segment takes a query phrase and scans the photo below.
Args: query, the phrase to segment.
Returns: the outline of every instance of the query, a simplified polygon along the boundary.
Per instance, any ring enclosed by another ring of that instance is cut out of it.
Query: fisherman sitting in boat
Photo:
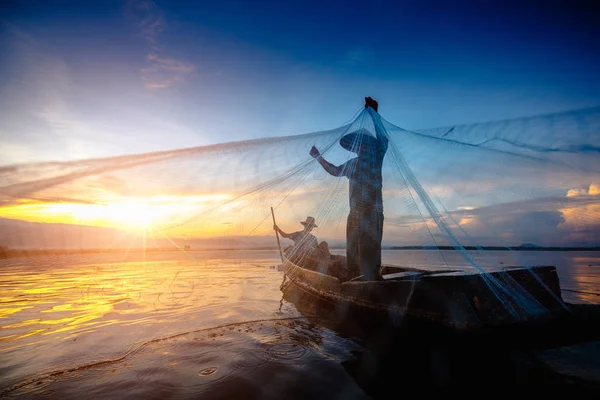
[[[308,216],[305,221],[300,222],[304,227],[303,231],[298,231],[291,233],[287,233],[283,231],[276,224],[272,227],[276,231],[284,238],[290,239],[294,241],[294,245],[285,249],[286,256],[288,259],[296,264],[309,268],[311,267],[308,262],[310,259],[314,258],[314,254],[318,246],[318,239],[310,232],[317,227],[315,220],[312,216]]]
[[[325,241],[321,241],[318,246],[316,251],[314,254],[315,264],[315,271],[336,277],[344,281],[354,277],[347,268],[346,258],[344,256],[331,254],[328,243]]]
[[[314,254],[315,254],[316,262],[315,271],[325,274],[329,274],[330,265],[331,265],[332,256],[329,249],[328,243],[325,241],[321,241],[318,245],[316,250]]]

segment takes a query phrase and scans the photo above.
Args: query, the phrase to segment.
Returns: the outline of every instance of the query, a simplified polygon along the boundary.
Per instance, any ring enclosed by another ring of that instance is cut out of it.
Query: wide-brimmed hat
[[[366,131],[365,129],[347,134],[341,138],[339,142],[342,147],[347,150],[356,153],[358,152],[362,145],[372,146],[376,146],[377,142],[376,138]]]
[[[317,228],[315,227],[319,227],[315,224],[315,220],[313,217],[309,216],[307,216],[306,221],[301,221],[300,223],[305,226],[311,226]]]

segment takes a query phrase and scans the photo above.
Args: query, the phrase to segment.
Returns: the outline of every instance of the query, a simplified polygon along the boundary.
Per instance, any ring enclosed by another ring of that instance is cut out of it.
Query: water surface
[[[346,366],[362,349],[360,341],[342,336],[305,318],[293,305],[283,300],[280,288],[283,276],[277,269],[279,258],[277,251],[193,252],[76,254],[4,259],[0,265],[0,360],[0,394],[23,398],[51,397],[60,398],[80,398],[84,392],[90,398],[272,398],[365,398],[369,396],[348,372]],[[518,265],[556,265],[565,301],[600,304],[600,252],[532,252],[489,252],[499,266]],[[457,252],[446,252],[442,255],[421,251],[383,251],[383,262],[425,268],[437,268],[465,264]]]

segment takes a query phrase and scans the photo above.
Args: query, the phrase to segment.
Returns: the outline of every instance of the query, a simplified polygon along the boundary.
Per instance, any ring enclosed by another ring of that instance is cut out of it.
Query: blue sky
[[[381,115],[396,125],[412,129],[503,119],[600,105],[600,86],[597,15],[591,7],[572,2],[451,2],[411,2],[393,1],[353,2],[143,1],[57,1],[15,1],[1,12],[0,61],[0,157],[3,164],[49,160],[67,160],[179,148],[260,137],[296,134],[335,128],[348,121],[361,106],[365,95],[379,99]]]
[[[348,2],[340,1],[221,2],[148,0],[66,1],[22,0],[4,6],[0,15],[0,165],[96,158],[177,149],[256,138],[284,136],[334,129],[352,120],[368,95],[378,99],[383,118],[405,129],[424,129],[478,123],[482,125],[455,128],[445,139],[483,144],[500,152],[473,152],[471,147],[397,132],[395,140],[417,175],[429,172],[429,192],[459,217],[457,222],[483,243],[495,244],[500,236],[513,245],[528,241],[545,244],[600,244],[600,184],[597,171],[598,109],[544,118],[488,125],[484,122],[600,107],[599,13],[583,2],[399,1]],[[207,205],[206,192],[221,201],[214,185],[219,176],[235,177],[225,183],[255,184],[243,174],[263,179],[276,173],[275,160],[286,170],[307,160],[312,137],[290,139],[285,154],[275,141],[264,159],[265,146],[230,162],[200,151],[179,163],[148,165],[145,171],[124,168],[126,161],[100,160],[71,164],[47,164],[0,170],[0,179],[7,205],[23,199],[10,193],[32,192],[42,216],[31,216],[30,221],[63,222],[85,217],[91,221],[109,209],[115,219],[136,223],[159,208],[180,211],[186,201],[199,209]],[[411,215],[401,208],[403,197],[395,197],[397,203],[386,203],[387,210],[397,210],[386,220],[405,226]],[[541,148],[535,155],[544,159],[535,163],[503,153],[504,149],[527,156]],[[138,182],[159,191],[153,199],[142,199],[144,191],[135,191]],[[6,218],[21,218],[28,209],[26,203],[21,210],[0,209]],[[409,228],[407,237],[387,237],[406,244],[414,235]],[[310,189],[304,186],[297,195],[301,203]],[[559,170],[564,165],[575,166],[584,172]],[[323,185],[318,176],[306,184]],[[448,129],[428,131],[447,136]],[[301,210],[291,203],[290,215]],[[273,202],[273,193],[267,193],[265,202]],[[173,193],[178,183],[183,192]],[[136,216],[131,210],[147,211]]]

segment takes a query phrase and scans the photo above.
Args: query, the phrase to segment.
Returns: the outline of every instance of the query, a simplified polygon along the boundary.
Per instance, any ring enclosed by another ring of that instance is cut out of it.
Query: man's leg
[[[358,238],[359,230],[359,214],[351,211],[348,216],[347,223],[346,258],[347,256],[347,268],[350,278],[356,277],[360,274],[359,261],[359,242]]]
[[[361,274],[368,280],[381,280],[380,272],[381,264],[381,245],[383,225],[383,214],[380,212],[370,211],[364,213],[361,217],[361,232],[359,236],[360,246],[360,258]]]
[[[375,220],[375,227],[376,231],[375,236],[374,253],[375,251],[374,258],[377,273],[380,278],[381,262],[381,244],[382,240],[383,230],[384,217],[382,212],[376,212]]]

